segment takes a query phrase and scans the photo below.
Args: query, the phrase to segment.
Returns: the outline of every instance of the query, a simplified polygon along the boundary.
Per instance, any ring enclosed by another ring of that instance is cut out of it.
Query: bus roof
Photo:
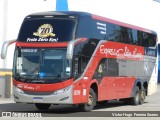
[[[142,27],[139,27],[135,25],[133,25],[126,23],[115,20],[109,18],[103,17],[96,15],[85,12],[71,11],[48,11],[46,12],[42,12],[30,14],[29,16],[41,16],[48,17],[56,15],[56,16],[61,15],[65,15],[78,17],[82,17],[87,16],[91,18],[92,19],[101,21],[110,23],[125,27],[130,28],[141,31],[149,33],[155,34],[157,33],[152,30],[147,29]]]

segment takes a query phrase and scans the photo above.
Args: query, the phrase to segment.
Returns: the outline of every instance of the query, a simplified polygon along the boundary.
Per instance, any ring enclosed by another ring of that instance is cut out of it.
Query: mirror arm
[[[74,46],[75,45],[78,43],[80,43],[78,42],[82,40],[81,39],[77,39],[75,40],[71,40],[68,45],[67,47],[67,51],[66,58],[70,60],[73,58],[73,54]]]
[[[6,58],[8,46],[16,42],[16,40],[12,40],[8,41],[5,41],[2,46],[1,51],[1,58],[4,59]]]

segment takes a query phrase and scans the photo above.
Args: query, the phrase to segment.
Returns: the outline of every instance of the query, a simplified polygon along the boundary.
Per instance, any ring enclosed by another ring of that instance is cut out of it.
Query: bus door
[[[82,80],[80,79],[82,71],[81,73],[81,57],[77,56],[76,55],[73,59],[73,73],[74,79],[77,81],[74,82],[73,93],[73,101],[76,103],[81,103],[82,99]]]

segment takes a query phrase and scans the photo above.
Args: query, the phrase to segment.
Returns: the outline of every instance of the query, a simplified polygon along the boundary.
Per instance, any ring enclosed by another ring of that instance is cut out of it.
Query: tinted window
[[[120,28],[121,27],[116,25],[110,24],[108,22],[107,26],[106,39],[106,40],[118,42],[119,40]]]
[[[106,32],[105,40],[107,40],[111,41],[124,43],[129,44],[141,46],[146,47],[151,47],[156,45],[156,35],[155,35],[148,33],[144,32],[129,28],[113,24],[109,23],[107,23]]]
[[[131,44],[136,45],[138,45],[138,37],[137,30],[131,30],[131,37],[132,35],[131,39],[132,37]]]
[[[27,18],[26,19],[22,25],[18,38],[19,41],[32,42],[56,42],[69,41],[73,39],[74,35],[76,21],[72,19],[59,19],[53,18],[55,19],[47,18],[48,19],[44,18],[39,19],[33,18],[35,19]]]
[[[117,61],[117,59],[107,58],[106,60],[105,58],[101,60],[98,65],[94,74],[94,77],[93,78],[101,79],[103,76],[119,76],[119,65]]]
[[[142,32],[139,31],[138,34],[138,45],[140,45],[146,47],[154,47],[156,44],[156,36],[154,35]]]
[[[118,66],[119,66],[117,60],[116,59],[112,59],[108,58],[108,60],[107,58],[105,63],[106,65],[106,76],[119,76],[119,74],[118,69],[119,71]]]
[[[35,83],[39,81],[39,80],[44,83],[55,83],[60,82],[69,78],[71,73],[70,74],[71,69],[69,60],[66,59],[66,49],[53,49],[47,48],[43,49],[39,48],[23,48],[21,49],[16,49],[15,56],[15,60],[13,69],[14,69],[13,73],[15,77],[17,80],[25,82]],[[34,81],[35,80],[37,81]]]

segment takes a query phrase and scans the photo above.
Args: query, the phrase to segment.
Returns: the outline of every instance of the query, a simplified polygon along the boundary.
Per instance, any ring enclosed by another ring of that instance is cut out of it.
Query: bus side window
[[[144,46],[143,43],[143,32],[139,31],[138,32],[137,34],[138,38],[138,45],[140,46]]]
[[[116,41],[116,33],[117,35],[116,30],[117,29],[115,25],[108,23],[107,26],[106,36],[105,39],[111,41]]]
[[[138,37],[137,30],[132,30],[132,34],[133,40],[132,38],[131,44],[136,45],[138,45]]]
[[[108,58],[106,60],[106,75],[109,76],[119,76],[119,67],[118,63],[116,59]]]
[[[156,43],[156,35],[151,35],[150,33],[149,38],[149,45],[147,46],[151,47],[155,47]]]
[[[153,34],[146,33],[139,31],[138,32],[138,38],[139,42],[138,40],[138,45],[145,47],[154,47],[156,44],[156,35],[151,35]]]
[[[73,68],[73,72],[74,76],[80,75],[81,73],[81,58],[77,56],[74,58]]]
[[[119,41],[123,43],[129,43],[130,42],[129,35],[129,29],[125,27],[119,27],[121,28],[120,31],[119,37]]]

